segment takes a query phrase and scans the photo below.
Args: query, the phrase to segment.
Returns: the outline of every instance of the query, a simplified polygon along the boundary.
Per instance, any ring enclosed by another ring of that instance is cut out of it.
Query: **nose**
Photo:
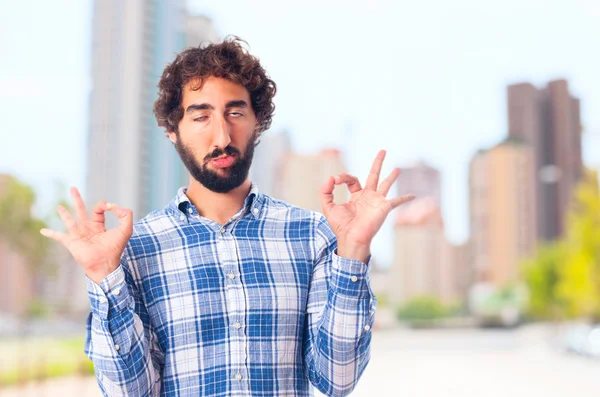
[[[220,117],[217,121],[213,137],[213,148],[219,148],[223,149],[228,146],[231,142],[230,132],[230,125],[224,117]]]

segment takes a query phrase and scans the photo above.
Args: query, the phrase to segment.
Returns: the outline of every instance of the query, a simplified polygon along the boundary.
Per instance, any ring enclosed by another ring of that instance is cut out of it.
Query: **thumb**
[[[325,183],[320,187],[320,198],[322,206],[323,214],[327,214],[334,205],[333,200],[333,192],[335,184],[334,176],[329,176]]]

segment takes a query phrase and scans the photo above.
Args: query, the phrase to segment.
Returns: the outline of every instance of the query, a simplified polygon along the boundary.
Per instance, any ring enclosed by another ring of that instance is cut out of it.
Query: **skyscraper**
[[[408,194],[414,194],[417,198],[431,197],[438,206],[441,204],[441,179],[440,172],[423,161],[419,161],[414,164],[406,167],[401,167],[401,172],[396,182],[397,190],[397,195],[402,196]],[[406,210],[409,206],[405,204],[398,209]]]
[[[388,289],[389,299],[395,305],[399,305],[413,298],[421,296],[433,296],[440,297],[441,291],[441,276],[442,252],[445,243],[443,222],[440,209],[433,197],[425,197],[413,203],[411,211],[397,214],[395,228],[394,261],[389,271],[390,282],[393,286]]]
[[[256,147],[250,173],[251,181],[256,184],[261,192],[276,198],[281,198],[283,191],[283,174],[285,162],[291,152],[291,144],[289,134],[285,131],[275,133],[268,131],[261,136],[259,145]]]
[[[284,161],[283,166],[283,173],[281,183],[281,199],[297,206],[314,211],[321,212],[320,187],[326,180],[330,176],[334,176],[346,172],[342,159],[341,152],[336,149],[327,149],[322,151],[317,155],[302,155],[290,153]],[[337,185],[334,190],[334,202],[338,203],[348,201],[349,195],[346,185]]]
[[[422,295],[434,296],[445,302],[452,302],[464,298],[469,280],[467,257],[461,254],[466,250],[461,246],[455,246],[446,240],[443,219],[441,212],[441,176],[439,171],[420,160],[413,165],[401,168],[401,173],[396,183],[398,195],[415,194],[416,198],[396,209],[395,240],[395,253],[393,265],[389,271],[389,277],[394,287],[389,290],[391,301],[398,304]]]
[[[568,82],[564,80],[550,81],[545,88],[539,89],[528,83],[510,85],[507,90],[509,136],[522,139],[533,147],[534,165],[533,174],[537,200],[536,233],[540,240],[553,240],[560,237],[564,231],[564,220],[574,189],[582,174],[582,161],[580,115],[580,101],[569,93]]]
[[[90,97],[90,110],[86,201],[91,205],[102,199],[133,209],[135,219],[139,219],[152,210],[163,207],[175,194],[178,187],[187,184],[187,174],[173,147],[157,124],[153,114],[153,104],[157,96],[157,85],[165,65],[174,59],[175,54],[188,45],[198,45],[204,34],[207,40],[214,40],[216,34],[209,19],[202,17],[191,17],[186,14],[183,0],[136,0],[123,2],[96,1],[94,5],[92,60],[92,73],[93,87]]]
[[[532,254],[536,246],[534,164],[534,156],[532,147],[514,138],[510,138],[488,150],[482,150],[475,154],[470,163],[469,178],[471,246],[471,256],[477,281],[489,282],[500,287],[508,283],[519,280],[519,269],[520,261]]]

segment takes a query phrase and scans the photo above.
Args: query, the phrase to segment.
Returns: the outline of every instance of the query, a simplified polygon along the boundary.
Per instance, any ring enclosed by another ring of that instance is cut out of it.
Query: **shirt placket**
[[[240,270],[241,266],[238,258],[236,244],[232,230],[236,223],[235,221],[222,226],[219,232],[217,247],[223,263],[226,280],[226,290],[228,323],[230,327],[230,350],[230,375],[232,379],[234,390],[245,391],[249,391],[248,373],[246,351],[247,351],[246,324],[246,303]]]

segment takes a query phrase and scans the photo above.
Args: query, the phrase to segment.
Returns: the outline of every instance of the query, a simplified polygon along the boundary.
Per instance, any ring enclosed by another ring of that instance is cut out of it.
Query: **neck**
[[[196,208],[200,215],[216,222],[222,225],[226,223],[242,208],[243,204],[251,189],[251,180],[248,178],[237,188],[225,193],[216,193],[206,188],[193,178],[190,178],[190,183],[186,195]]]

